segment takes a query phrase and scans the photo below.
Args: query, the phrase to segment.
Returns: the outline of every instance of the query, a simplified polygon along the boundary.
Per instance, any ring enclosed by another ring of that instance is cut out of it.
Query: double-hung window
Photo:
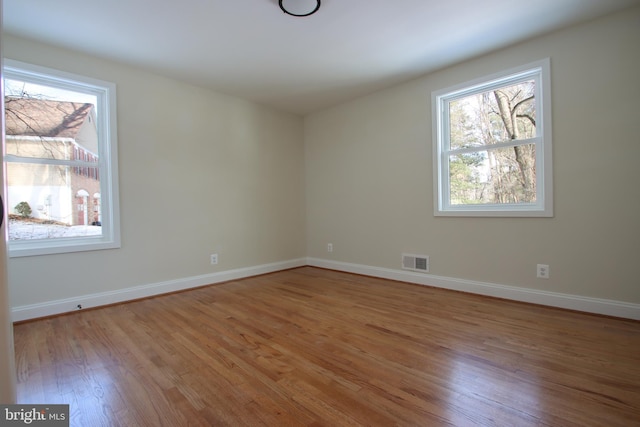
[[[432,96],[434,137],[433,135],[435,216],[553,216],[550,86],[549,58],[529,65],[434,92]]]
[[[12,257],[115,248],[120,246],[117,162],[115,84],[33,65],[4,59],[5,140],[4,155],[6,170],[9,246],[9,253]]]

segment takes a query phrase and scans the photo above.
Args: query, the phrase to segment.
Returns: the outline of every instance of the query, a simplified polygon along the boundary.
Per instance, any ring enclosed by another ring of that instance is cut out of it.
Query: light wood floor
[[[77,426],[379,426],[640,426],[640,322],[589,315],[306,267],[129,303],[15,325],[19,403],[70,403],[72,425]]]

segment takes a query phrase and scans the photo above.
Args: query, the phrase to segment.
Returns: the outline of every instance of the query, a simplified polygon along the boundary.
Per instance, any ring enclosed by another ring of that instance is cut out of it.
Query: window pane
[[[101,235],[100,186],[98,168],[99,153],[96,108],[97,96],[7,78],[5,84],[6,94],[5,98],[6,148],[7,154],[33,159],[33,162],[8,161],[7,166],[8,198],[10,213],[9,240],[32,240]],[[50,160],[73,161],[75,165],[53,164]]]
[[[95,103],[95,95],[90,94],[74,90],[64,89],[46,84],[38,84],[18,79],[5,77],[5,96],[20,98],[36,98],[63,101],[86,102]]]
[[[13,96],[5,96],[5,122],[7,145],[7,154],[27,157],[64,160],[77,159],[73,156],[74,150],[69,146],[74,145],[80,147],[82,152],[89,152],[96,156],[98,152],[98,140],[96,120],[96,96],[91,97],[78,93],[76,97],[91,99],[91,102],[77,102],[69,100],[53,100],[45,99],[41,96],[17,98]],[[60,94],[68,95],[69,91],[64,91]]]
[[[450,205],[495,204],[511,204],[536,203],[536,173],[535,144],[526,145],[462,154],[450,155],[449,160],[450,192]]]
[[[483,146],[514,140],[528,139],[536,136],[535,85],[534,79],[513,85],[505,86],[497,89],[483,92],[452,101],[449,104],[450,149],[454,150],[463,148]]]
[[[67,166],[9,162],[7,166],[8,185],[9,231],[9,240],[47,239],[65,237],[98,236],[102,234],[100,223],[101,212],[99,186],[99,181],[76,173],[75,168]]]

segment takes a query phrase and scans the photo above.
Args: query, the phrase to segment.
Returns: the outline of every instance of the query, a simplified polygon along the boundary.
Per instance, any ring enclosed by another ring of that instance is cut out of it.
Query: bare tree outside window
[[[81,93],[44,86],[11,79],[5,81],[5,108],[8,204],[10,209],[8,229],[10,240],[52,239],[101,235],[99,160],[97,125],[96,97]],[[25,206],[29,206],[29,214],[25,216]]]
[[[514,140],[527,140],[536,136],[535,121],[535,81],[529,81],[469,96],[450,103],[449,121],[451,138],[450,142],[451,148],[456,150],[474,147],[487,147],[486,150],[450,154],[451,203],[458,204],[491,203],[497,204],[514,203],[532,203],[536,201],[535,158],[535,148],[533,144],[516,145],[508,148],[491,148],[495,145]]]

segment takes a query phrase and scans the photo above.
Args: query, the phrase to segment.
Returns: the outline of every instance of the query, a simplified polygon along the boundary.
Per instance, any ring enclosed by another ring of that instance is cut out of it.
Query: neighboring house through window
[[[10,219],[8,227],[10,256],[19,256],[101,249],[119,247],[119,234],[115,113],[115,86],[109,83],[5,59],[5,159],[7,171],[7,196]]]
[[[435,216],[553,216],[552,201],[551,120],[549,69],[549,59],[435,92],[432,96],[434,119],[434,143]]]

